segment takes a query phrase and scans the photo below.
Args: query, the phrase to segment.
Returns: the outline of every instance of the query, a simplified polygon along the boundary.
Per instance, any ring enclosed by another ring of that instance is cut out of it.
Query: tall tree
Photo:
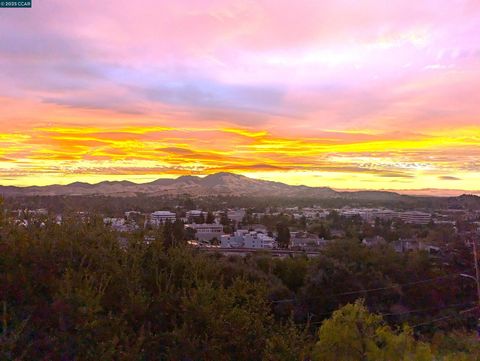
[[[4,221],[5,214],[4,205],[4,200],[2,196],[0,196],[0,228],[3,225]]]
[[[184,237],[184,239],[188,241],[189,240],[194,240],[196,237],[196,231],[195,229],[191,227],[187,227],[185,230]]]
[[[195,222],[195,223],[200,224],[204,224],[205,222],[205,215],[204,217],[203,213],[201,213],[200,216],[196,217]]]
[[[205,223],[210,224],[214,223],[215,219],[215,217],[212,212],[209,211],[206,218]]]
[[[302,215],[299,221],[299,224],[302,230],[305,230],[307,226],[306,216]]]
[[[290,232],[288,226],[284,223],[278,223],[276,229],[277,227],[277,242],[280,248],[288,248],[290,244]]]
[[[178,244],[182,243],[185,237],[185,230],[184,223],[180,219],[176,219],[172,227],[172,237],[175,243],[175,245],[180,245]]]
[[[353,304],[349,304],[334,312],[332,317],[323,323],[318,333],[319,339],[314,348],[313,355],[313,361],[381,361],[385,360],[392,361],[414,360],[419,361],[433,361],[433,356],[429,346],[421,342],[415,341],[411,328],[406,327],[400,332],[395,332],[383,322],[382,317],[371,313],[367,310],[362,301],[358,301]]]
[[[167,249],[173,246],[174,245],[173,230],[173,226],[170,220],[166,220],[163,226],[162,234],[163,236],[163,241],[165,249]]]

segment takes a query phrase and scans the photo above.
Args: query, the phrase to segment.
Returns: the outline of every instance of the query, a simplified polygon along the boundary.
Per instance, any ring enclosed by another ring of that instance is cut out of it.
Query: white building
[[[19,209],[12,212],[12,213],[16,214],[18,217],[23,216],[27,216],[27,215],[31,217],[48,216],[48,210],[43,208],[39,208],[41,209],[36,209],[32,210],[28,209],[23,209],[25,210]]]
[[[186,212],[186,217],[187,221],[192,223],[196,221],[202,217],[203,217],[204,221],[209,213],[204,211],[198,210],[190,210]]]
[[[407,212],[403,212],[398,214],[398,218],[399,218],[406,223],[419,224],[427,224],[431,222],[432,217],[430,213],[426,213],[417,211],[409,211]]]
[[[398,214],[395,211],[387,209],[377,209],[372,212],[373,219],[380,218],[378,219],[385,220],[391,220],[397,217]]]
[[[230,210],[227,212],[227,216],[231,221],[240,222],[242,221],[245,216],[246,213],[244,209],[241,209],[237,210]]]
[[[243,246],[243,242],[244,238],[243,237],[247,232],[248,231],[244,231],[238,230],[240,231],[236,231],[233,235],[223,235],[221,238],[221,247],[224,248],[242,248]]]
[[[437,246],[425,243],[417,239],[400,239],[394,243],[394,248],[396,252],[400,252],[402,253],[421,250],[425,251],[432,255],[437,254],[442,250]]]
[[[253,225],[248,225],[244,226],[241,228],[239,229],[244,230],[253,231],[266,234],[268,233],[268,229],[265,225],[259,224],[251,224]]]
[[[142,213],[138,211],[135,211],[131,210],[133,211],[128,211],[124,212],[126,218],[132,217],[135,216],[140,216]]]
[[[400,239],[394,243],[394,248],[396,252],[403,253],[412,251],[416,251],[420,249],[420,242],[416,239],[402,239],[403,238]]]
[[[132,231],[136,228],[135,224],[127,222],[124,218],[113,218],[107,217],[103,219],[103,221],[105,225],[110,227],[114,230],[120,232],[125,232]]]
[[[262,233],[253,232],[249,232],[248,234],[244,236],[244,247],[247,248],[251,248],[258,249],[256,248],[265,249],[269,249],[276,248],[276,242],[274,238],[270,237],[269,236]]]
[[[157,211],[150,214],[150,223],[153,225],[158,226],[165,223],[167,221],[174,222],[176,219],[176,214],[172,212],[168,211]]]
[[[311,220],[317,218],[321,218],[320,213],[319,211],[314,209],[308,208],[304,208],[303,210],[303,214],[306,218],[307,219]]]
[[[339,211],[339,213],[343,216],[350,218],[358,216],[359,217],[363,220],[369,222],[374,220],[374,210],[366,208],[345,208]]]
[[[277,245],[275,239],[265,234],[258,232],[242,230],[238,230],[232,235],[226,235],[222,236],[221,241],[221,246],[227,248],[241,248],[264,249],[269,249],[276,248]]]
[[[223,231],[223,225],[219,224],[190,224],[185,226],[191,228],[196,231],[195,238],[200,241],[210,241],[216,238],[219,242],[224,234]]]
[[[291,232],[291,239],[290,243],[292,248],[302,249],[322,247],[325,241],[323,238],[319,238],[316,234],[312,234],[307,232]]]
[[[363,238],[362,243],[363,244],[368,247],[378,246],[379,245],[386,244],[386,240],[382,237],[377,235],[378,236]]]

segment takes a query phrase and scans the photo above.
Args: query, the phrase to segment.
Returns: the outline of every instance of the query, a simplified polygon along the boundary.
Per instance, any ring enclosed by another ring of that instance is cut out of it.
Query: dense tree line
[[[1,317],[0,360],[320,360],[435,360],[478,360],[478,342],[472,342],[473,318],[468,315],[448,318],[443,322],[430,322],[440,317],[458,315],[456,304],[468,304],[475,298],[472,284],[464,284],[434,263],[423,252],[400,256],[388,248],[368,249],[355,240],[334,242],[320,257],[311,259],[304,257],[275,259],[266,254],[243,257],[227,257],[217,254],[205,254],[187,247],[182,241],[179,226],[171,223],[158,230],[153,240],[146,242],[142,230],[119,242],[119,235],[106,228],[100,218],[92,217],[82,220],[66,217],[61,224],[47,220],[40,222],[31,221],[27,226],[19,226],[5,219],[5,212],[0,212],[0,289]],[[442,277],[437,281],[407,285],[414,282]],[[408,313],[420,309],[425,311]]]
[[[401,210],[418,209],[423,209],[427,211],[434,211],[440,209],[457,209],[480,210],[480,196],[467,195],[459,197],[419,197],[403,196],[392,199],[379,200],[374,197],[361,199],[340,198],[296,197],[270,196],[261,197],[257,196],[235,196],[223,195],[201,196],[180,195],[162,196],[150,196],[139,194],[131,197],[93,196],[38,196],[10,197],[5,200],[8,209],[24,209],[47,208],[53,212],[60,213],[79,211],[95,212],[115,216],[122,215],[125,210],[137,210],[143,212],[151,212],[161,209],[169,209],[173,210],[178,206],[188,210],[194,209],[215,210],[239,207],[244,208],[250,208],[255,212],[263,212],[267,209],[274,209],[278,207],[305,207],[320,206],[327,209],[348,207],[383,207]]]

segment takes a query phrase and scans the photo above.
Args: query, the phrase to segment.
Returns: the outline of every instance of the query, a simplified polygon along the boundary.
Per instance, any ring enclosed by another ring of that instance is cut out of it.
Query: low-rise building
[[[294,249],[300,249],[304,250],[307,249],[311,249],[324,246],[324,239],[320,238],[316,235],[311,233],[305,232],[291,232],[291,247]]]
[[[244,241],[244,237],[243,236],[248,232],[246,231],[237,231],[233,233],[235,234],[223,235],[221,238],[221,247],[224,248],[243,248]]]
[[[402,253],[421,250],[427,252],[431,255],[435,255],[441,252],[441,248],[437,246],[424,242],[415,238],[411,238],[409,239],[400,239],[394,243],[394,248],[396,252]]]
[[[244,246],[245,248],[249,248],[258,249],[256,248],[265,249],[269,249],[276,248],[276,243],[275,239],[265,234],[257,232],[249,232],[244,238]]]
[[[331,228],[330,233],[333,238],[344,238],[346,237],[346,233],[345,230],[341,229],[332,229]]]
[[[419,250],[420,248],[420,243],[417,239],[413,238],[403,239],[402,238],[400,239],[394,243],[394,248],[396,252],[402,253]]]
[[[202,219],[203,223],[204,222],[207,216],[208,212],[203,211],[199,210],[190,210],[186,212],[186,220],[190,223],[201,223],[198,221]]]
[[[272,249],[277,247],[275,239],[263,233],[243,230],[239,230],[232,235],[226,235],[222,236],[221,241],[221,248],[240,248],[263,249]]]
[[[130,211],[128,211],[124,212],[126,218],[134,217],[139,216],[143,215],[142,214],[141,212],[132,210]]]
[[[419,224],[427,224],[431,222],[432,217],[430,213],[426,213],[417,211],[409,211],[407,212],[402,212],[398,214],[398,218],[399,218],[406,223]]]
[[[362,243],[363,244],[368,247],[371,247],[381,245],[386,243],[386,241],[383,237],[376,235],[378,236],[363,238]]]
[[[219,242],[224,234],[223,231],[223,227],[221,224],[217,224],[213,223],[214,224],[190,224],[185,226],[195,230],[195,238],[200,241],[206,241],[208,242],[217,239]]]
[[[240,229],[245,230],[259,232],[266,234],[268,233],[268,229],[265,225],[259,224],[254,224],[250,225],[246,225]]]
[[[230,210],[227,212],[227,216],[230,220],[238,223],[242,221],[245,216],[246,212],[244,209],[240,209],[236,210]]]
[[[176,214],[172,212],[168,211],[157,211],[150,214],[150,223],[155,226],[159,226],[167,221],[174,222],[176,219]]]
[[[114,230],[120,232],[129,232],[134,231],[137,227],[135,223],[131,221],[127,222],[125,218],[118,218],[104,217],[103,221],[105,225],[110,227]]]
[[[386,209],[377,209],[372,211],[372,215],[373,219],[376,219],[377,218],[381,220],[391,220],[397,217],[398,213],[392,210]]]

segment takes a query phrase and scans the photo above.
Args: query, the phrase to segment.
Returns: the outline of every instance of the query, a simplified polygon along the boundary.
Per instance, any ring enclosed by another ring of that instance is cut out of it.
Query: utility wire
[[[454,315],[446,316],[438,318],[411,326],[413,328],[415,328],[427,325],[441,321],[453,318],[460,318],[465,317],[465,316],[461,314],[456,314],[458,315]]]
[[[407,311],[395,313],[376,313],[374,314],[382,317],[389,316],[399,316],[407,314],[418,313],[426,312],[436,310],[443,310],[450,309],[458,307],[463,307],[475,304],[475,302],[471,301],[473,302],[464,303],[460,303],[448,305],[447,306],[435,307],[420,309],[418,309]],[[330,315],[334,313],[335,311],[320,314],[316,314],[317,316],[322,315]],[[310,322],[311,325],[320,324],[324,321],[316,321],[314,322]],[[411,327],[416,327],[420,325],[423,325],[423,323],[418,325],[413,326]],[[429,322],[425,322],[425,324],[431,323]],[[455,316],[447,316],[450,317],[450,318]],[[444,319],[442,318],[440,319],[436,319],[439,320]]]
[[[408,283],[394,285],[394,286],[383,287],[367,289],[355,291],[351,291],[340,293],[327,295],[307,297],[302,298],[302,300],[306,300],[322,298],[327,296],[332,297],[350,295],[365,293],[371,292],[375,292],[403,287],[415,285],[432,282],[443,279],[447,279],[454,278],[460,276],[460,274],[452,274],[454,275],[441,276],[433,278],[416,281]],[[298,301],[294,298],[289,299],[285,299],[277,300],[270,301],[273,303],[284,303]]]
[[[387,316],[399,316],[407,314],[418,313],[429,312],[427,311],[441,310],[459,307],[463,307],[468,306],[475,304],[475,302],[471,301],[472,302],[463,303],[451,304],[451,305],[436,307],[432,307],[428,308],[418,309],[407,311],[396,313],[386,313],[380,314],[382,317]]]
[[[390,316],[400,316],[408,314],[419,313],[431,311],[448,309],[458,307],[463,307],[473,305],[476,303],[472,301],[471,302],[463,303],[449,304],[451,305],[433,307],[420,309],[416,309],[407,311],[400,312],[384,313],[377,313],[375,312],[376,315],[379,315],[383,317]],[[312,317],[323,316],[327,316],[332,315],[335,311],[336,310],[332,311],[312,314],[314,316]]]

